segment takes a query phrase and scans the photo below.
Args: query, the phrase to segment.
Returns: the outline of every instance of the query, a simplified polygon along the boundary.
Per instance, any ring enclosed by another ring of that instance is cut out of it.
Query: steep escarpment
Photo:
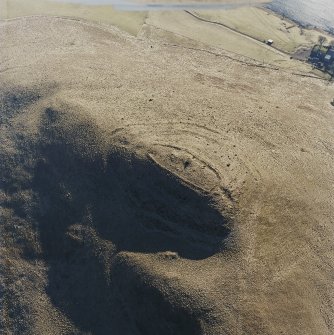
[[[226,247],[224,242],[229,239],[232,220],[217,209],[209,196],[192,189],[181,180],[159,166],[147,156],[139,155],[116,145],[109,147],[93,121],[63,106],[64,110],[44,106],[35,116],[39,119],[35,134],[29,134],[22,123],[20,132],[14,134],[7,129],[15,124],[14,120],[29,112],[29,106],[41,98],[42,94],[33,94],[27,90],[14,89],[8,94],[4,94],[1,113],[7,130],[10,153],[2,152],[3,167],[1,171],[2,189],[6,196],[2,205],[8,221],[4,226],[6,243],[12,246],[27,261],[40,260],[46,263],[48,280],[46,291],[53,303],[82,329],[98,334],[104,334],[113,328],[116,333],[123,333],[122,326],[130,328],[129,333],[162,334],[200,334],[200,318],[194,315],[190,306],[170,302],[159,289],[130,278],[134,276],[141,277],[133,267],[123,267],[121,273],[115,269],[119,252],[144,253],[162,253],[167,252],[166,256],[196,260],[208,258]],[[129,294],[125,288],[119,291],[120,285],[137,290]],[[8,304],[8,313],[13,312],[14,305]],[[16,225],[11,222],[13,216],[17,221]],[[14,164],[18,170],[15,174]],[[143,313],[144,305],[147,310]]]

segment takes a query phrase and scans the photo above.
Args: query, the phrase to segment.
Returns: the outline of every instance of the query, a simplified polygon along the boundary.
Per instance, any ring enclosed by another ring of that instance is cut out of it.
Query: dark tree
[[[323,45],[327,40],[328,39],[324,36],[320,35],[318,38],[318,41],[321,47],[323,46]]]

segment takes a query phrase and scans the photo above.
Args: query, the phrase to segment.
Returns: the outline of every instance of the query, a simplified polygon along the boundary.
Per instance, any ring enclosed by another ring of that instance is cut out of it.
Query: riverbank
[[[272,38],[274,42],[273,46],[284,52],[288,53],[292,55],[302,48],[312,48],[317,43],[319,34],[323,35],[330,40],[334,36],[316,29],[307,29],[302,27],[290,20],[282,17],[266,8],[252,7],[244,7],[227,11],[205,11],[197,12],[198,15],[205,19],[216,22],[221,23],[230,28],[238,31],[260,41],[265,41]]]
[[[330,34],[334,35],[334,18],[333,14],[334,10],[334,2],[331,0],[293,0],[289,1],[283,0],[273,0],[264,6],[270,10],[280,15],[293,21],[299,26],[310,29],[318,29],[326,32]]]

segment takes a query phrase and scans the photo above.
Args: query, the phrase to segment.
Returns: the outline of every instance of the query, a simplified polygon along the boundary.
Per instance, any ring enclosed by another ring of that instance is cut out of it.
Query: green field
[[[81,18],[87,20],[105,24],[111,24],[133,35],[137,35],[143,24],[147,15],[147,12],[127,12],[117,11],[112,8],[112,6],[94,6],[75,4],[70,4],[51,1],[35,0],[0,0],[0,19],[8,19],[18,17],[34,15],[43,15],[64,16]]]

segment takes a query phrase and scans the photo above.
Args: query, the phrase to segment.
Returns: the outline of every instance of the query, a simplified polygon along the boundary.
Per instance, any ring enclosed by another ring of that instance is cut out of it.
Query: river
[[[310,26],[319,28],[334,34],[334,0],[273,0],[270,4],[266,6],[266,7],[299,23],[304,26]]]

